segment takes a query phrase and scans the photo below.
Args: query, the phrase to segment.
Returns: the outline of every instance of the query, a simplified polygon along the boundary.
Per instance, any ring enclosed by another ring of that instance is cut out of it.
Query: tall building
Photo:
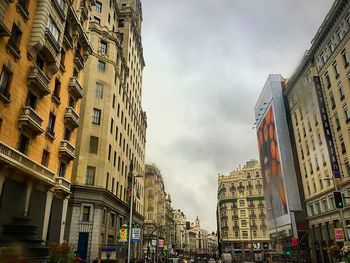
[[[262,255],[262,249],[267,247],[270,239],[268,232],[264,197],[263,180],[261,176],[259,161],[252,160],[247,162],[244,166],[233,171],[227,176],[219,175],[218,180],[218,207],[217,212],[218,214],[220,243],[222,251],[232,253],[241,257],[247,256],[251,252],[250,248],[254,248],[255,257],[259,259]]]
[[[346,197],[350,197],[350,167],[349,163],[350,153],[350,139],[348,135],[348,128],[350,117],[350,88],[349,77],[350,29],[349,2],[340,0],[335,2],[315,36],[309,49],[287,84],[284,92],[288,102],[298,162],[303,183],[308,222],[310,247],[312,247],[312,262],[331,262],[332,259],[328,252],[329,247],[334,244],[343,245],[344,237],[335,234],[350,224],[350,212],[348,199],[345,199],[345,209],[336,209],[333,192],[338,189]],[[348,235],[344,233],[345,240],[350,240]]]
[[[89,29],[88,21],[89,13],[95,1],[54,1],[24,0],[18,1],[6,0],[0,2],[0,195],[0,237],[4,225],[10,223],[14,217],[23,216],[30,218],[32,224],[38,226],[39,238],[53,242],[62,242],[71,182],[73,161],[76,157],[75,150],[77,127],[81,124],[79,118],[80,101],[86,90],[82,86],[84,62],[93,49],[85,32]]]
[[[173,244],[175,232],[173,217],[173,210],[171,206],[171,200],[169,195],[165,191],[164,181],[160,171],[154,164],[150,165],[146,165],[145,180],[145,210],[144,233],[144,252],[149,257],[153,257],[161,251],[157,247],[158,239],[164,240],[165,245]],[[151,243],[154,239],[156,243]]]
[[[80,112],[81,118],[81,125],[78,133],[77,156],[73,170],[72,194],[69,204],[66,238],[77,247],[77,253],[84,259],[91,260],[97,257],[122,260],[125,255],[125,244],[117,241],[117,234],[120,228],[129,223],[130,197],[134,195],[134,214],[133,223],[135,227],[142,228],[143,222],[144,199],[143,190],[144,163],[146,134],[146,115],[141,106],[142,90],[142,75],[144,64],[141,36],[142,8],[140,0],[101,0],[97,2],[90,16],[90,30],[89,35],[94,52],[86,63],[84,85],[86,92]],[[142,243],[133,243],[133,258],[142,258]],[[131,196],[131,162],[134,168],[135,182],[134,192]]]
[[[190,224],[187,221],[185,214],[179,209],[174,209],[173,212],[173,218],[175,230],[174,245],[174,252],[179,254],[180,255],[184,255],[184,249],[186,246],[186,241],[185,236],[187,228],[186,224]]]

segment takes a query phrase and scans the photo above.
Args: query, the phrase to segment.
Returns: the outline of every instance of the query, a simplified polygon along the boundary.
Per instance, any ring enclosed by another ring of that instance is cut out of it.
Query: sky
[[[216,232],[217,174],[227,175],[239,165],[251,159],[258,159],[257,142],[254,127],[254,105],[269,73],[281,73],[285,78],[290,77],[316,33],[333,2],[329,0],[143,0],[143,13],[142,38],[146,65],[143,78],[142,105],[147,114],[148,123],[146,149],[146,163],[154,163],[160,169],[165,182],[166,191],[171,195],[173,209],[182,209],[189,221],[194,221],[197,215],[201,221],[201,228]]]

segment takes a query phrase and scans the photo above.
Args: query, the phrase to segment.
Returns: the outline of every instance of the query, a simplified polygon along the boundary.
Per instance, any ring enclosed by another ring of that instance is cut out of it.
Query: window
[[[99,60],[98,63],[98,71],[101,72],[105,72],[106,68],[106,63],[103,61]]]
[[[10,84],[12,77],[12,73],[4,64],[0,77],[0,94],[2,94],[9,99],[10,98],[9,89]]]
[[[66,163],[61,161],[59,167],[59,177],[65,177],[65,176],[67,165]]]
[[[115,94],[113,94],[112,105],[113,110],[115,108],[115,104],[116,98]]]
[[[110,222],[109,220],[110,224],[110,227],[114,227],[115,225],[115,214],[112,214],[111,212],[110,217]]]
[[[46,132],[52,136],[56,135],[55,134],[54,129],[56,117],[53,112],[50,112],[49,117],[47,130]]]
[[[85,222],[89,222],[90,220],[90,213],[91,207],[89,206],[83,206],[82,213],[82,221]]]
[[[49,22],[48,20],[48,25],[47,27],[49,31],[55,40],[56,41],[58,42],[59,41],[60,33],[56,24],[50,16]]]
[[[335,78],[338,78],[339,76],[339,70],[337,64],[335,64],[337,63],[333,64],[334,74],[335,74]]]
[[[350,112],[347,106],[345,109],[344,107],[344,112],[346,120],[346,122],[349,122],[350,120]]]
[[[112,178],[112,185],[111,192],[114,193],[114,192],[115,178]],[[117,191],[119,190],[117,189],[116,189]]]
[[[119,19],[118,23],[118,27],[124,27],[125,21],[124,19]]]
[[[242,231],[242,235],[243,239],[247,239],[248,237],[248,231]]]
[[[332,53],[333,51],[334,53],[334,46],[331,41],[328,43],[328,46]]]
[[[102,99],[103,97],[103,84],[97,83],[96,84],[95,93],[95,97],[98,98]]]
[[[241,220],[241,226],[243,227],[247,227],[247,220]]]
[[[117,154],[116,156],[116,151],[114,151],[114,155],[113,164],[114,168],[116,165],[116,160]]]
[[[349,64],[349,60],[348,56],[346,52],[344,52],[343,54],[342,52],[343,63],[344,61],[344,65],[346,68]]]
[[[310,169],[310,173],[313,174],[313,167],[311,161],[309,164]]]
[[[109,174],[107,171],[106,184],[106,188],[108,191],[109,185]]]
[[[109,143],[108,154],[108,160],[110,160],[111,154],[111,147],[112,147]]]
[[[111,134],[113,134],[114,122],[113,118],[111,118],[110,131]]]
[[[26,136],[23,134],[21,134],[19,138],[18,149],[21,153],[26,154],[27,154],[29,143],[30,139]]]
[[[96,12],[101,13],[102,11],[102,3],[98,1],[96,1],[96,6],[95,4]]]
[[[107,51],[107,42],[106,42],[102,40],[101,39],[99,46],[99,52],[104,55],[106,55]]]
[[[240,217],[246,217],[246,210],[240,210]]]
[[[329,75],[328,74],[326,75],[325,76],[327,86],[328,90],[331,86],[331,83]]]
[[[331,93],[330,96],[331,106],[333,110],[335,107],[335,102],[334,97]]]
[[[98,24],[102,23],[101,22],[101,19],[95,16],[94,17],[94,22]]]
[[[322,205],[325,212],[327,212],[329,210],[328,205],[327,199],[323,199],[325,200],[322,200]]]
[[[59,79],[57,77],[55,80],[55,84],[53,93],[53,97],[54,97],[56,102],[59,104],[60,102],[60,95],[59,97],[61,87],[61,83]]]
[[[346,149],[344,141],[341,141],[341,150],[342,154],[345,154],[346,153]]]
[[[313,216],[314,214],[314,208],[313,204],[310,204],[309,207],[309,214],[308,212],[309,216]]]
[[[320,133],[317,133],[318,141],[319,145],[322,145],[322,139]]]
[[[338,89],[339,91],[340,100],[342,100],[346,97],[345,96],[344,90],[342,85],[339,85]]]
[[[87,165],[86,177],[85,184],[88,185],[94,185],[94,181],[96,169],[96,167],[88,166]]]
[[[22,32],[18,26],[14,23],[12,28],[11,35],[11,36],[8,41],[9,50],[16,58],[20,58],[20,50],[19,50],[21,38],[22,36]]]
[[[49,151],[44,149],[42,155],[42,157],[41,164],[45,166],[46,167],[48,167],[50,155]]]
[[[65,140],[69,141],[71,136],[72,131],[68,128],[66,128],[64,134],[64,140]]]
[[[92,122],[93,124],[100,125],[101,114],[101,110],[95,108],[93,109]]]
[[[340,126],[340,122],[338,117],[335,118],[335,122],[336,126],[335,124],[337,131],[339,131],[341,127]]]
[[[126,3],[123,3],[122,6],[122,10],[125,10],[127,6]]]
[[[245,200],[241,200],[243,199],[239,200],[239,203],[240,207],[244,207],[245,205]]]
[[[97,154],[98,150],[98,148],[99,138],[94,136],[90,136],[89,152],[90,153]]]

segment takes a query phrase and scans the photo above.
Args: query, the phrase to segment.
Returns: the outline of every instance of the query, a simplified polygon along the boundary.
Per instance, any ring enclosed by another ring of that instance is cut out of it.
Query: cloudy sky
[[[143,0],[143,44],[146,63],[143,86],[143,106],[148,116],[146,162],[156,164],[161,171],[165,181],[166,189],[171,195],[174,208],[181,208],[192,222],[198,214],[204,228],[210,231],[216,230],[216,207],[217,177],[218,173],[227,175],[230,171],[252,158],[258,158],[255,132],[252,128],[254,121],[253,107],[269,73],[281,73],[285,78],[290,76],[304,53],[329,9],[333,1],[329,0]]]

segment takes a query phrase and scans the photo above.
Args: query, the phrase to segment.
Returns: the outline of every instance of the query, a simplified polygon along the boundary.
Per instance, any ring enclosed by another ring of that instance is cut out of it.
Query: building
[[[184,255],[184,249],[186,246],[186,241],[185,236],[186,238],[186,231],[187,229],[186,222],[189,226],[189,222],[187,223],[187,219],[184,213],[179,209],[174,209],[173,212],[173,218],[175,230],[174,245],[174,253],[178,254],[179,255]]]
[[[83,259],[92,260],[98,257],[122,261],[125,256],[125,243],[117,241],[117,234],[124,224],[129,225],[129,218],[131,194],[131,171],[136,176],[133,196],[134,200],[134,227],[142,227],[143,223],[144,197],[143,189],[144,185],[144,164],[146,133],[146,115],[141,106],[142,96],[142,75],[144,64],[141,36],[142,9],[140,0],[99,0],[96,4],[90,16],[89,35],[94,52],[86,64],[83,84],[86,91],[80,112],[81,124],[78,134],[78,139],[76,151],[77,158],[74,164],[71,190],[72,194],[69,204],[66,234],[66,239],[77,247],[77,252]],[[133,243],[133,259],[142,257],[142,243]],[[133,163],[133,171],[130,170]]]
[[[223,253],[231,253],[237,257],[247,257],[251,252],[250,248],[254,248],[255,259],[261,257],[263,248],[267,246],[270,240],[268,232],[265,203],[264,198],[263,179],[261,175],[259,162],[255,160],[250,160],[244,166],[232,171],[228,176],[219,175],[218,180],[218,206],[217,211],[218,215],[220,239],[219,242]]]
[[[208,254],[210,258],[214,258],[214,259],[218,258],[218,239],[216,234],[214,233],[216,232],[212,232],[212,233],[208,235]]]
[[[1,200],[0,217],[0,235],[5,224],[11,223],[14,217],[27,216],[30,223],[38,227],[38,237],[49,242],[62,242],[66,218],[66,214],[72,176],[72,161],[76,158],[75,149],[77,134],[77,127],[81,124],[79,118],[80,101],[86,90],[82,87],[84,62],[92,51],[91,45],[86,33],[89,27],[87,20],[94,1],[16,1],[6,0],[0,2],[0,196]]]
[[[332,7],[312,41],[310,49],[306,53],[298,67],[286,85],[284,93],[288,102],[290,113],[290,120],[294,133],[295,146],[304,190],[309,232],[309,243],[312,248],[312,262],[331,262],[332,259],[328,252],[329,247],[333,244],[343,245],[344,238],[335,237],[335,232],[350,224],[349,201],[345,199],[345,209],[336,209],[333,193],[336,189],[341,191],[345,197],[350,197],[350,170],[349,159],[350,155],[348,129],[350,114],[349,108],[350,104],[349,62],[350,44],[350,20],[349,11],[350,3],[346,1],[335,1]],[[345,232],[345,239],[350,239]]]
[[[145,182],[145,210],[144,233],[144,252],[147,257],[154,257],[157,253],[166,255],[166,254],[160,246],[158,240],[163,240],[166,249],[169,244],[173,245],[175,237],[174,236],[175,231],[173,217],[173,210],[171,206],[171,200],[170,195],[166,193],[163,178],[159,169],[154,164],[150,165],[146,165]]]

